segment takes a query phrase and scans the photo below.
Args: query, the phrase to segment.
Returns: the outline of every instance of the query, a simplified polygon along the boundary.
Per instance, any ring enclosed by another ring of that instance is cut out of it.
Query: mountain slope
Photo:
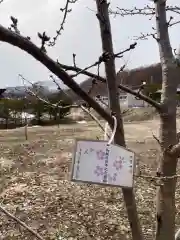
[[[122,84],[131,87],[135,88],[142,84],[143,80],[150,84],[151,83],[160,84],[162,81],[162,72],[160,63],[156,63],[156,64],[144,67],[141,67],[130,70],[125,70],[122,72],[118,72],[117,74],[118,84]],[[36,85],[43,86],[43,90],[45,95],[51,94],[57,92],[57,86],[51,81],[40,81],[36,83]],[[6,97],[11,95],[16,96],[22,96],[20,97],[27,96],[27,94],[23,86],[20,86],[16,87],[11,87],[7,88],[7,90],[4,95]],[[105,96],[107,96],[107,92],[106,85],[97,81],[97,84],[94,85],[93,90],[91,93],[91,96],[94,97],[98,95]],[[67,88],[64,84],[60,84],[60,86],[73,100],[74,101],[80,100],[80,99],[72,90]],[[88,92],[92,85],[92,78],[87,78],[87,80],[83,81],[80,85],[84,91]],[[179,75],[179,69],[174,73]]]
[[[159,63],[145,67],[136,68],[131,70],[125,70],[122,72],[118,72],[117,74],[118,84],[122,84],[131,87],[135,88],[142,84],[143,81],[146,81],[148,84],[153,83],[160,84],[162,81],[162,72],[160,63]],[[93,91],[91,92],[91,96],[94,97],[98,95],[105,96],[107,96],[107,89],[105,84],[97,81],[97,84],[93,86]],[[80,85],[84,91],[88,92],[92,85],[92,78],[88,78],[88,79],[81,83]],[[80,100],[80,98],[71,90],[69,89],[65,91],[72,97],[74,101]],[[177,69],[177,73],[178,75],[178,71]]]

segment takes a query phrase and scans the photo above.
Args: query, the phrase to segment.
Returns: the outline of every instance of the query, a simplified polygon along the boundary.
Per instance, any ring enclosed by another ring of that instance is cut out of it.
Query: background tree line
[[[71,107],[72,104],[70,100],[66,98],[59,92],[60,93],[54,93],[47,97],[48,101],[47,102],[39,100],[39,99],[33,96],[31,96],[23,98],[1,98],[0,101],[0,114],[1,122],[6,122],[7,125],[9,121],[10,122],[14,122],[17,123],[22,122],[22,120],[26,118],[26,114],[30,114],[33,115],[32,120],[32,124],[39,124],[39,125],[43,124],[44,119],[46,119],[46,121],[57,121],[57,122],[62,119],[67,115],[69,114]]]

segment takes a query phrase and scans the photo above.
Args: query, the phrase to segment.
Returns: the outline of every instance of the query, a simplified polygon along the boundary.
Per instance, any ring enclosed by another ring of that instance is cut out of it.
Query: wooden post
[[[25,132],[25,139],[28,140],[28,129],[27,116],[25,116],[25,130],[24,128]]]

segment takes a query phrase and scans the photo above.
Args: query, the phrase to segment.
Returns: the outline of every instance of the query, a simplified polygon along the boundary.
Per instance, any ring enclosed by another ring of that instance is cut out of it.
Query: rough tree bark
[[[168,147],[175,145],[177,143],[176,130],[176,95],[178,80],[174,73],[177,67],[170,43],[168,29],[168,25],[166,17],[166,0],[154,0],[155,6],[156,21],[157,35],[157,40],[159,48],[160,58],[162,69],[162,94],[161,98],[162,110],[160,114],[160,139],[162,152],[158,172],[159,176],[172,176],[176,174],[177,160],[176,156],[169,154]],[[158,187],[157,192],[157,212],[156,240],[174,240],[175,236],[175,198],[176,178],[170,179],[162,180],[162,185]]]
[[[115,61],[114,56],[112,39],[111,28],[108,10],[108,4],[106,0],[96,0],[97,10],[97,17],[99,21],[100,29],[101,33],[102,47],[103,53],[108,54],[109,58],[105,63],[105,70],[106,74],[107,84],[109,99],[109,106],[113,114],[117,117],[117,121],[118,125],[114,140],[115,143],[122,146],[125,146],[125,141],[123,123],[122,119],[120,106],[119,101],[119,95],[117,83],[117,78],[115,66]],[[133,240],[142,240],[143,238],[141,228],[139,222],[136,204],[134,193],[132,189],[126,189],[122,189],[122,190],[127,210],[129,223],[131,228]]]

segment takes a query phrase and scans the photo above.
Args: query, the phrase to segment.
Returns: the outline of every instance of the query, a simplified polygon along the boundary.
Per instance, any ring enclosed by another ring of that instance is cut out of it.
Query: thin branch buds
[[[10,18],[12,22],[11,26],[10,30],[13,30],[11,28],[13,28],[15,33],[20,34],[20,30],[19,32],[17,24],[18,24],[18,19],[12,16]]]
[[[38,36],[41,40],[41,51],[45,52],[46,53],[45,45],[47,41],[48,42],[50,40],[50,36],[49,38],[44,31],[43,33],[44,34],[42,34],[38,32]]]

